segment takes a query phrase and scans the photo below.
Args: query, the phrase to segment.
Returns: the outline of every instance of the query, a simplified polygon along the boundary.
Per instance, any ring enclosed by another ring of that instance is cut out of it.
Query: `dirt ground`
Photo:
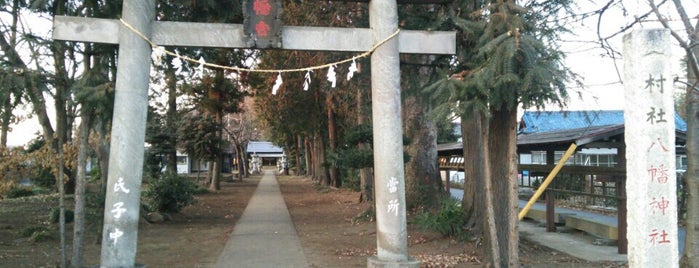
[[[366,257],[375,254],[376,242],[375,222],[356,217],[368,209],[369,204],[357,204],[358,193],[343,189],[324,188],[303,177],[278,176],[281,189],[302,243],[309,264],[313,267],[366,267]],[[137,263],[145,264],[149,267],[211,267],[214,263],[253,193],[260,177],[254,176],[241,182],[229,180],[222,183],[222,190],[198,195],[196,204],[185,208],[183,212],[172,216],[172,220],[156,224],[150,224],[144,221],[139,224]],[[56,267],[60,258],[60,244],[56,225],[47,222],[50,207],[56,207],[57,196],[49,196],[4,200],[0,200],[0,267]],[[461,242],[432,233],[419,231],[409,225],[409,252],[411,256],[422,261],[423,267],[483,267],[473,242]],[[524,267],[615,267],[614,264],[587,262],[523,240],[520,243],[520,259]],[[84,265],[97,265],[99,261],[99,247],[94,229],[86,237]],[[29,226],[43,226],[49,229],[47,239],[24,238],[19,234]],[[72,232],[70,223],[67,227],[69,256]]]

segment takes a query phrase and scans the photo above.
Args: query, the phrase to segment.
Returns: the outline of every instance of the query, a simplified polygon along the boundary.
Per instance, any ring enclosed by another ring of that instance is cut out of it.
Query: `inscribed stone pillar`
[[[374,151],[375,191],[377,226],[377,256],[369,258],[367,267],[419,267],[419,262],[409,259],[407,249],[407,227],[405,201],[405,187],[403,153],[400,84],[399,39],[393,38],[376,49],[371,58],[372,107]],[[374,43],[378,42],[393,34],[398,28],[397,4],[395,0],[374,0],[369,3],[370,22]]]
[[[627,182],[626,190],[628,209],[628,258],[630,267],[678,267],[678,235],[675,160],[675,131],[674,110],[671,69],[671,51],[670,32],[664,29],[655,30],[637,30],[624,36],[624,71],[625,105],[624,113],[625,127]]]
[[[101,267],[134,267],[137,244],[137,236],[140,205],[140,193],[142,177],[146,118],[148,99],[151,48],[147,42],[130,30],[123,26],[119,29],[119,48],[114,111],[111,135],[110,155],[101,254]],[[122,18],[130,23],[146,36],[150,36],[152,23],[155,13],[155,0],[125,0],[123,4]]]

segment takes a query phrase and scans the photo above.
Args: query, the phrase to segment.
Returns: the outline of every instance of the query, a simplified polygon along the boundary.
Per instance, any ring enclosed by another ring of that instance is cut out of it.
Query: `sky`
[[[572,84],[570,92],[571,98],[567,110],[622,110],[624,105],[624,87],[619,74],[623,75],[623,58],[619,57],[615,60],[606,55],[606,51],[602,49],[598,45],[584,42],[576,42],[572,40],[592,40],[597,39],[597,18],[593,18],[586,21],[583,25],[579,24],[571,25],[571,33],[563,38],[571,41],[563,43],[563,50],[568,54],[566,64],[583,79],[584,87],[580,88]],[[600,23],[601,35],[605,37],[613,34],[619,30],[621,26],[626,24],[649,10],[647,0],[627,1],[626,10],[628,14],[624,15],[618,7],[610,8],[609,14],[604,16]],[[679,23],[674,6],[669,0],[666,5],[660,9],[662,14],[667,14],[674,30],[685,36],[683,28]],[[673,58],[676,62],[673,74],[684,77],[680,62],[684,54],[682,50],[673,37]],[[632,29],[653,29],[662,27],[657,21],[656,15],[650,15],[647,19]],[[682,2],[689,16],[693,17],[699,14],[699,0],[683,0]],[[622,34],[610,39],[610,43],[617,51],[622,52]],[[578,1],[584,11],[589,11],[597,8],[601,4],[591,4],[587,1]],[[692,22],[695,26],[697,22],[695,18]],[[678,87],[677,91],[683,91],[683,88]],[[596,1],[605,3],[608,1]]]
[[[573,84],[569,85],[569,93],[571,97],[566,110],[623,110],[623,86],[617,74],[623,72],[623,62],[621,58],[614,60],[604,55],[605,51],[600,49],[598,45],[589,42],[597,39],[597,18],[588,19],[583,23],[572,23],[568,29],[572,32],[563,36],[561,46],[562,50],[567,53],[566,65],[582,78],[584,86],[580,87]],[[603,37],[614,33],[623,25],[648,10],[646,0],[630,1],[626,0],[625,15],[618,6],[611,8],[601,21],[600,27]],[[8,137],[8,146],[22,146],[35,137],[40,128],[36,118],[29,118],[31,107],[27,106],[22,110],[17,110],[15,114],[28,118],[19,124],[12,126],[12,130]],[[50,19],[40,18],[29,23],[31,29],[37,34],[44,36],[49,36],[51,25]],[[681,0],[689,16],[693,17],[699,13],[699,0]],[[582,11],[592,11],[602,5],[594,2],[606,3],[606,1],[577,1]],[[660,26],[655,20],[655,15],[650,15],[649,20],[634,28],[659,28]],[[677,16],[673,6],[669,0],[666,9],[661,12],[668,15],[671,21],[676,21]],[[618,51],[622,51],[622,34],[610,39],[610,44]],[[679,61],[682,56],[682,50],[677,49],[672,52],[677,61],[677,69],[672,72],[682,76]],[[675,23],[673,27],[683,33],[682,28]],[[46,103],[50,110],[54,106],[50,103]],[[691,23],[696,24],[698,20],[694,19]],[[556,107],[550,107],[546,109],[559,109]]]

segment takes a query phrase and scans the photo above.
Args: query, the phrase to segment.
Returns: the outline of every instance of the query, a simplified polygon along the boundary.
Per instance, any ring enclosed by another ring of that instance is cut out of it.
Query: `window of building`
[[[177,156],[177,164],[180,165],[186,165],[187,163],[187,156]]]
[[[546,152],[544,151],[532,151],[531,154],[531,163],[537,165],[545,165],[546,163]]]

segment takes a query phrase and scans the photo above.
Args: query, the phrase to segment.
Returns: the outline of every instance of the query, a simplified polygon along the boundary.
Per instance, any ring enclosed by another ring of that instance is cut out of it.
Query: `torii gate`
[[[140,201],[140,194],[148,96],[151,48],[148,43],[117,20],[56,16],[54,20],[53,39],[58,40],[119,44],[118,65],[108,178],[101,253],[101,267],[133,267],[135,262]],[[409,258],[407,250],[407,226],[406,221],[400,86],[399,53],[432,54],[455,54],[455,32],[401,31],[397,38],[389,40],[375,50],[371,57],[372,110],[373,122],[375,188],[377,225],[377,255],[368,258],[368,267],[419,267],[419,262]],[[155,0],[124,0],[121,18],[158,45],[171,46],[238,48],[248,48],[243,33],[243,25],[154,21]],[[313,27],[282,27],[283,49],[328,51],[366,51],[375,44],[394,33],[398,28],[397,0],[370,0],[369,5],[370,29]]]

